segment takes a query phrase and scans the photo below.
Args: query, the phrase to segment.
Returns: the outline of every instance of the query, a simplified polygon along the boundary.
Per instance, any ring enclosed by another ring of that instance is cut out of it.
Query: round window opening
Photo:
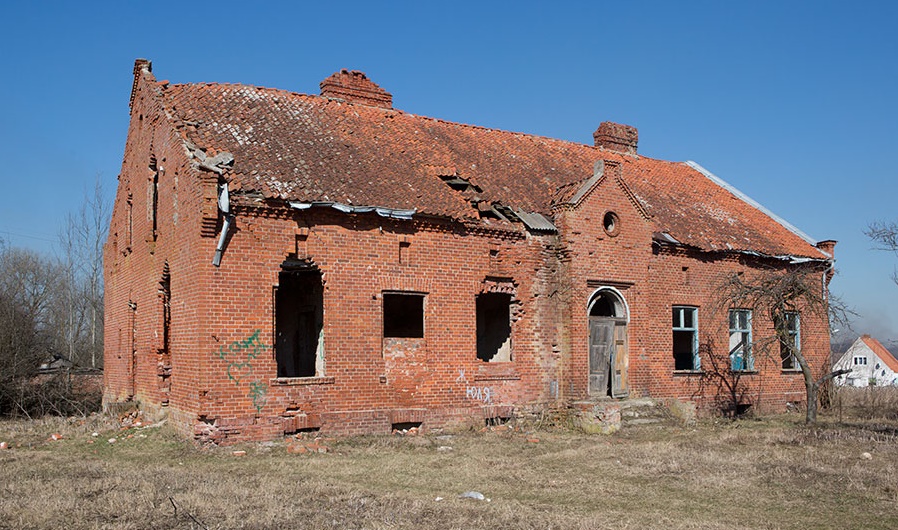
[[[620,230],[620,221],[618,216],[614,211],[609,211],[604,214],[603,220],[603,227],[606,233],[610,236],[615,236],[619,234]]]

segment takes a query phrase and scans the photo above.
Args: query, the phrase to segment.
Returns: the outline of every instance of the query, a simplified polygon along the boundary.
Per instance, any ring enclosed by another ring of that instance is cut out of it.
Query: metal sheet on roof
[[[549,220],[541,214],[536,212],[526,212],[522,210],[515,210],[514,212],[529,230],[534,231],[557,232],[556,226]]]
[[[367,213],[374,212],[381,217],[410,220],[416,212],[416,209],[396,209],[383,207],[367,206],[356,206],[333,202],[315,202],[309,203],[290,201],[289,204],[292,208],[303,210],[311,208],[312,206],[321,207],[330,207],[345,213]]]

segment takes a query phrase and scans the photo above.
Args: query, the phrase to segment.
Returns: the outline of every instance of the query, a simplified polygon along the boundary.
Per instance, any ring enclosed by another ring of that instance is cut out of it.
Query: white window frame
[[[752,311],[749,309],[731,309],[728,314],[729,320],[729,351],[730,367],[732,371],[754,371],[754,359],[752,353]],[[740,321],[740,320],[744,320],[744,326]],[[739,316],[744,316],[744,319]]]
[[[701,363],[699,353],[698,324],[698,308],[693,306],[676,305],[672,307],[672,334],[679,332],[687,332],[692,334],[692,342],[691,349],[692,359],[690,368],[676,368],[676,354],[675,357],[675,370],[697,371],[701,369]],[[686,313],[691,311],[692,317],[692,327],[686,326]]]
[[[791,343],[793,351],[800,352],[801,345],[800,336],[800,314],[795,311],[788,311],[782,314],[786,321],[786,330],[787,338]],[[794,354],[792,354],[788,357],[783,356],[787,345],[781,342],[782,370],[800,370],[800,366]]]

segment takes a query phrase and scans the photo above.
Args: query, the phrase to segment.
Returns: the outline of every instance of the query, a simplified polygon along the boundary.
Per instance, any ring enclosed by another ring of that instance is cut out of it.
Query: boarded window
[[[276,356],[278,377],[310,377],[321,374],[323,367],[323,289],[321,272],[316,269],[306,271],[285,271],[280,273],[278,286],[276,292]]]
[[[754,364],[751,349],[752,340],[751,333],[751,326],[752,314],[750,310],[742,309],[729,310],[729,354],[732,371],[750,371],[754,370]]]
[[[782,363],[782,369],[787,370],[795,370],[800,368],[800,367],[794,354],[800,350],[800,320],[798,312],[786,312],[783,316],[776,320],[776,324],[780,338],[780,351]]]
[[[510,313],[511,295],[504,293],[484,293],[477,296],[476,307],[477,359],[488,362],[512,361],[511,348],[511,336]]]
[[[698,342],[698,332],[697,307],[674,306],[672,310],[673,350],[675,370],[700,370],[700,365]]]
[[[383,293],[383,337],[388,338],[424,338],[424,295],[420,293]]]

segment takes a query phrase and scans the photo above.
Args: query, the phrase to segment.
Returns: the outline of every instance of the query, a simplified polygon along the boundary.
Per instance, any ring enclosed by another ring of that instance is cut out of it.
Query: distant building
[[[833,370],[852,369],[850,373],[836,377],[836,384],[857,387],[898,385],[898,360],[877,340],[866,334],[857,339],[835,364]]]
[[[828,283],[835,241],[814,241],[694,162],[666,162],[637,153],[637,128],[608,122],[599,125],[589,145],[417,116],[394,108],[391,95],[360,72],[339,71],[322,81],[318,96],[233,84],[175,84],[154,79],[148,60],[135,63],[129,131],[105,255],[105,401],[107,408],[138,403],[143,411],[167,415],[174,426],[198,441],[219,443],[267,439],[313,429],[326,433],[382,433],[414,424],[426,430],[482,423],[547,408],[629,397],[677,398],[713,408],[719,392],[703,375],[715,370],[710,351],[726,359],[716,366],[739,375],[743,405],[779,411],[804,398],[803,378],[792,357],[763,355],[753,345],[775,336],[770,315],[750,307],[713,308],[720,279],[741,273],[803,271]],[[789,339],[816,368],[828,364],[830,337],[827,319],[798,307],[788,315]]]

